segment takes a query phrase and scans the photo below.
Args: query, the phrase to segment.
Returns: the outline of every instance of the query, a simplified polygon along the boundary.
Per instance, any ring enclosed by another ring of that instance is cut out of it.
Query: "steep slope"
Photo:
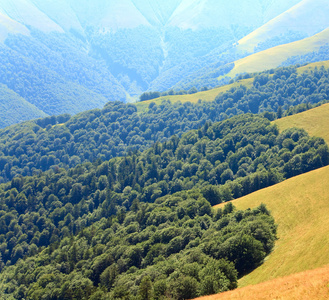
[[[46,117],[47,115],[36,107],[28,102],[8,88],[7,86],[0,84],[0,111],[5,113],[1,113],[0,127],[4,127],[24,121],[36,118]]]
[[[48,16],[37,8],[30,0],[6,0],[1,2],[0,11],[2,12],[12,19],[22,24],[31,26],[38,29],[44,32],[50,32],[54,31],[59,32],[64,32],[62,28]]]
[[[131,0],[127,0],[117,1],[113,0],[105,1],[99,0],[93,1],[83,0],[78,2],[74,0],[67,0],[80,21],[80,22],[84,29],[88,27],[88,26],[100,31],[113,29],[116,30],[119,28],[134,28],[143,25],[150,25],[146,18],[136,7]]]
[[[281,131],[285,130],[285,129],[293,127],[302,128],[306,130],[310,135],[315,136],[322,137],[329,145],[329,104],[325,104],[321,106],[301,113],[296,115],[286,117],[275,121]]]
[[[328,217],[329,209],[327,193],[327,187],[329,175],[329,168],[327,167],[287,180],[279,184],[259,191],[234,201],[233,204],[239,209],[243,209],[257,206],[261,203],[265,203],[272,213],[278,225],[278,240],[275,248],[273,252],[265,262],[256,270],[240,280],[240,286],[255,284],[272,279],[323,266],[329,263],[326,253],[326,246],[329,241],[329,222]]]
[[[9,33],[13,34],[17,34],[28,35],[30,34],[28,29],[26,27],[19,23],[11,19],[7,16],[0,12],[0,42],[2,42],[7,38]]]
[[[308,300],[326,300],[329,296],[329,266],[323,268],[319,268],[314,270],[303,272],[280,278],[269,281],[253,286],[249,286],[237,289],[233,291],[215,295],[196,298],[199,300],[238,300],[242,299],[259,300],[270,299],[293,300],[307,299]]]
[[[123,157],[102,162],[88,163],[66,171],[58,167],[49,172],[29,177],[18,177],[0,186],[1,204],[1,232],[7,235],[2,237],[0,250],[2,255],[0,283],[0,298],[8,296],[16,299],[20,296],[37,299],[44,293],[60,299],[71,299],[73,293],[80,299],[88,299],[81,295],[97,293],[93,298],[102,299],[101,295],[108,292],[111,299],[121,298],[122,293],[139,294],[138,286],[144,287],[139,279],[150,273],[155,287],[161,285],[161,290],[157,289],[157,295],[173,294],[172,299],[190,299],[198,295],[236,287],[236,274],[233,267],[241,274],[258,266],[274,246],[276,227],[266,207],[262,205],[255,209],[244,212],[234,210],[229,204],[222,213],[214,213],[206,199],[212,198],[212,191],[216,191],[217,187],[209,185],[214,168],[218,177],[224,168],[231,165],[231,174],[236,161],[249,162],[248,172],[253,172],[250,167],[258,162],[253,168],[254,174],[239,173],[241,185],[236,185],[236,190],[249,189],[251,185],[259,186],[260,180],[264,180],[264,161],[271,161],[271,181],[281,173],[284,162],[279,156],[279,148],[293,159],[304,154],[309,158],[317,156],[308,145],[314,144],[314,148],[321,149],[321,140],[307,136],[304,132],[296,130],[279,134],[278,129],[263,117],[249,114],[239,116],[186,133],[180,138],[174,137],[164,143],[158,143],[142,153],[135,152]],[[297,151],[284,145],[285,138],[290,135],[294,138]],[[210,271],[201,271],[208,260],[206,255],[214,258],[209,265]],[[60,130],[61,126],[47,126],[47,130]],[[33,132],[27,136],[32,144]],[[221,258],[235,263],[230,266]],[[20,145],[16,151],[24,151]],[[220,228],[225,235],[217,233]],[[13,136],[16,141],[20,135]],[[61,141],[57,139],[58,149]],[[184,254],[187,260],[181,260]],[[67,139],[64,132],[62,139]],[[227,154],[231,159],[224,159]],[[181,285],[189,288],[180,289]],[[213,226],[212,219],[217,222]]]
[[[70,5],[67,0],[58,0],[54,1],[48,0],[30,0],[36,7],[39,10],[46,15],[66,32],[68,32],[71,30],[75,30],[81,34],[83,34],[84,29],[82,27],[80,23],[79,17]]]
[[[277,1],[259,0],[256,1],[252,0],[236,0],[227,2],[212,0],[196,0],[192,1],[188,0],[183,0],[174,13],[171,18],[170,25],[185,28],[199,29],[209,27],[221,27],[230,28],[234,31],[232,24],[236,24],[239,28],[255,28],[275,17],[300,1],[300,0],[285,1],[281,0]]]
[[[176,10],[179,5],[181,4],[182,0],[169,0],[165,1],[139,0],[131,0],[132,2],[145,18],[154,26],[163,26],[167,24],[172,15]],[[190,1],[193,3],[194,1]]]
[[[261,46],[258,44],[266,44],[261,48],[268,48],[273,47],[272,43],[282,43],[281,40],[289,40],[289,36],[295,35],[296,40],[300,37],[310,37],[320,32],[329,27],[329,21],[328,17],[329,9],[329,3],[325,0],[304,0],[282,14],[276,17],[239,41],[238,50],[241,51],[253,52],[256,46]]]
[[[120,100],[124,98],[124,93],[117,82],[107,73],[105,68],[97,68],[95,62],[84,55],[82,51],[70,51],[74,40],[68,40],[66,48],[59,53],[55,47],[62,47],[54,42],[57,38],[49,39],[48,47],[36,40],[13,37],[7,40],[7,45],[0,45],[0,56],[2,63],[0,82],[6,85],[16,93],[45,113],[49,115],[68,113],[74,114],[89,109],[97,107],[101,107],[110,100]],[[87,69],[88,65],[92,65],[99,73],[94,72],[92,73]],[[107,78],[103,78],[99,75],[107,75]]]
[[[233,78],[238,74],[245,73],[259,72],[265,70],[275,68],[279,66],[290,57],[299,55],[303,55],[317,50],[328,43],[329,33],[329,28],[311,37],[302,40],[287,44],[274,47],[252,55],[246,57],[235,62],[235,66],[226,76]]]
[[[31,62],[30,69],[14,63],[17,60],[13,57],[11,65],[3,68],[16,69],[15,74],[21,73],[25,76],[16,78],[16,89],[12,90],[28,101],[43,109],[45,103],[50,101],[54,105],[72,100],[73,104],[66,104],[61,108],[45,110],[46,114],[57,114],[64,111],[72,114],[92,106],[99,107],[104,104],[104,100],[119,100],[136,99],[143,91],[156,90],[164,91],[177,86],[177,82],[191,82],[189,76],[194,77],[206,74],[197,84],[197,88],[218,86],[217,76],[226,74],[231,68],[233,61],[240,59],[240,55],[231,50],[234,43],[262,25],[293,6],[301,0],[278,1],[252,0],[236,0],[229,2],[209,0],[175,0],[165,1],[135,0],[110,1],[98,0],[92,1],[58,0],[6,0],[0,2],[0,41],[15,52],[5,53],[4,62],[13,53]],[[56,85],[58,80],[67,81],[61,86],[62,92],[57,96],[65,98],[53,101],[54,94],[47,100],[46,94],[40,91]],[[78,97],[86,92],[91,97],[95,96],[95,100],[83,108],[71,109],[80,103]],[[40,80],[37,85],[34,80],[35,70],[39,70],[41,65],[48,82]],[[78,92],[68,93],[72,81],[76,86]],[[11,88],[12,83],[0,78],[0,82]],[[213,70],[212,75],[207,79],[209,70]]]
[[[240,285],[245,286],[262,282],[276,278],[327,265],[329,262],[327,255],[326,246],[329,241],[329,221],[327,217],[329,212],[328,197],[327,191],[329,176],[329,167],[324,168],[307,173],[280,183],[274,186],[267,188],[233,201],[233,204],[240,209],[257,206],[261,203],[265,203],[270,210],[277,221],[278,225],[278,235],[279,239],[276,243],[276,248],[262,266],[240,280]],[[328,125],[329,105],[325,105],[294,116],[275,121],[281,130],[294,126],[300,126],[309,132],[325,138],[329,143],[328,130]]]
[[[181,136],[186,131],[199,128],[207,122],[216,122],[238,114],[249,113],[255,113],[264,114],[269,120],[274,120],[282,107],[281,115],[292,114],[306,110],[316,105],[326,102],[329,96],[329,70],[324,68],[315,69],[306,73],[298,74],[298,69],[290,67],[274,70],[273,76],[266,73],[259,74],[253,78],[246,79],[220,88],[195,94],[168,96],[173,103],[156,99],[139,103],[135,105],[118,102],[108,102],[102,110],[98,109],[85,112],[70,119],[56,117],[37,120],[21,125],[13,126],[9,129],[0,130],[0,159],[4,158],[8,163],[5,169],[6,163],[0,166],[0,180],[7,181],[18,175],[32,175],[36,167],[43,171],[56,166],[67,168],[72,167],[79,163],[99,159],[103,160],[126,155],[129,149],[143,150],[151,146],[156,141],[165,141],[173,135]],[[16,153],[11,150],[17,146],[17,139],[8,139],[8,135],[12,136],[20,136],[19,143],[24,150]],[[62,140],[65,135],[61,149],[61,155],[58,151],[57,139]],[[34,144],[24,138],[30,132],[34,138]],[[47,153],[42,152],[43,147],[47,147]],[[75,156],[75,159],[67,159],[67,156]],[[205,100],[198,104],[199,97]],[[57,161],[52,160],[52,156],[57,156]],[[62,126],[49,127],[58,123]],[[283,75],[287,77],[285,81],[281,79]],[[41,160],[40,152],[44,153]],[[15,166],[10,162],[15,161]]]

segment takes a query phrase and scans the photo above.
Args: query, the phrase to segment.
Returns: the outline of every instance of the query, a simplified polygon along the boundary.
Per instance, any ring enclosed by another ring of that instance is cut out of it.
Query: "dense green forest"
[[[157,141],[166,141],[173,135],[180,136],[189,130],[199,128],[207,122],[213,122],[223,120],[234,115],[251,112],[256,113],[262,113],[270,120],[305,110],[324,102],[329,96],[329,71],[323,68],[306,73],[298,74],[295,67],[277,69],[267,73],[261,73],[255,76],[254,83],[250,89],[242,85],[218,96],[214,102],[201,102],[197,104],[187,103],[179,103],[171,104],[165,101],[159,105],[151,102],[147,112],[138,112],[135,105],[118,102],[110,102],[101,109],[97,109],[85,112],[72,117],[68,115],[53,116],[6,128],[0,131],[0,174],[2,183],[10,180],[17,175],[27,176],[56,167],[70,168],[84,161],[106,160],[127,154],[129,150],[143,150],[148,148]],[[247,74],[242,77],[251,76]]]
[[[290,129],[281,133],[269,120],[259,115],[244,114],[212,125],[207,122],[199,129],[187,132],[180,137],[174,136],[162,143],[158,142],[144,152],[130,151],[126,156],[104,161],[88,162],[67,170],[57,167],[30,177],[16,177],[0,186],[0,291],[1,298],[28,299],[68,299],[156,299],[186,299],[236,288],[237,278],[257,267],[273,247],[276,236],[276,227],[272,217],[263,205],[253,210],[238,211],[230,204],[214,212],[212,205],[235,198],[276,183],[284,179],[329,164],[329,149],[322,139],[310,137],[302,129]]]
[[[241,86],[219,95],[214,102],[171,104],[165,100],[160,106],[152,102],[146,112],[138,112],[135,105],[112,101],[103,108],[85,112],[73,117],[67,114],[40,119],[9,127],[1,131],[1,150],[3,155],[0,161],[3,176],[0,191],[0,298],[5,299],[119,299],[186,299],[233,289],[237,286],[237,279],[260,265],[273,248],[276,237],[276,224],[264,204],[252,210],[238,211],[229,203],[223,209],[213,210],[213,205],[231,200],[277,183],[285,179],[329,164],[329,150],[323,139],[309,136],[304,130],[293,128],[280,133],[270,120],[308,108],[323,101],[327,94],[328,71],[324,69],[298,75],[295,68],[281,68],[272,72],[256,75],[251,89]],[[289,107],[294,103],[302,103],[296,107]],[[295,90],[287,91],[294,84]],[[280,106],[274,104],[280,98]],[[256,115],[249,112],[264,112]]]
[[[46,246],[60,238],[76,233],[92,221],[100,218],[119,214],[130,208],[134,200],[153,203],[158,198],[184,190],[196,188],[200,189],[204,197],[213,205],[233,199],[276,183],[282,180],[328,164],[329,153],[327,146],[321,138],[310,138],[303,130],[291,129],[279,134],[277,128],[264,117],[249,115],[243,115],[212,125],[206,124],[200,129],[186,133],[180,139],[174,135],[168,142],[154,144],[151,148],[141,153],[135,152],[120,158],[114,158],[109,161],[82,164],[68,170],[56,167],[50,171],[30,177],[16,177],[1,186],[1,239],[0,252],[5,263],[10,264],[34,251],[35,245],[39,247]]]
[[[261,206],[253,210],[236,211],[231,204],[215,213],[199,192],[195,191],[159,199],[153,204],[134,202],[129,211],[119,214],[114,218],[104,218],[83,229],[75,236],[68,236],[60,240],[56,240],[52,245],[30,258],[18,261],[16,265],[5,269],[0,276],[1,298],[6,299],[11,296],[15,299],[111,299],[190,299],[198,296],[221,292],[237,287],[237,278],[247,272],[258,266],[272,249],[276,238],[276,226],[265,206]]]

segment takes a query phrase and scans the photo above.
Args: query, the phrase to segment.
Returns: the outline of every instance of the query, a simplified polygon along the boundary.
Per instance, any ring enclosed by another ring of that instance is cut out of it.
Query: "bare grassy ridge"
[[[204,300],[228,299],[329,299],[329,267],[322,267],[329,264],[328,250],[329,240],[329,194],[328,190],[329,182],[329,166],[287,180],[277,185],[267,188],[233,201],[234,205],[239,209],[244,209],[257,206],[261,203],[265,203],[272,213],[278,225],[278,239],[274,251],[261,266],[248,275],[239,280],[239,289],[231,292],[200,298]],[[329,103],[317,108],[292,116],[275,121],[281,131],[290,127],[302,127],[311,135],[322,137],[329,143]]]
[[[169,100],[173,103],[178,102],[186,103],[185,102],[197,103],[199,99],[205,101],[214,101],[216,97],[220,94],[225,92],[235,87],[242,85],[246,86],[248,88],[252,86],[253,82],[253,78],[248,78],[250,79],[245,79],[235,82],[231,84],[222,86],[217,88],[204,91],[193,94],[179,95],[172,95],[164,96],[150,100],[140,102],[136,103],[138,111],[142,112],[147,110],[150,103],[155,102],[158,106],[164,100]]]
[[[302,40],[287,44],[281,45],[256,53],[236,61],[235,66],[226,76],[233,78],[238,74],[248,72],[246,73],[259,72],[277,67],[280,65],[290,57],[299,55],[303,55],[311,52],[316,51],[327,43],[329,35],[329,29],[327,29],[311,37]]]
[[[318,107],[301,113],[296,115],[286,117],[275,121],[279,128],[281,132],[282,131],[288,128],[295,127],[303,128],[312,136],[322,137],[326,142],[329,146],[329,104],[325,104]]]
[[[205,91],[202,91],[194,94],[178,95],[172,95],[164,96],[157,98],[145,101],[135,103],[137,107],[139,112],[143,112],[147,110],[150,103],[155,102],[158,106],[164,100],[168,100],[173,103],[178,102],[186,103],[185,102],[197,103],[200,99],[204,101],[214,101],[219,94],[224,93],[228,91],[232,88],[242,85],[248,88],[251,88],[253,84],[254,78],[247,79],[239,80],[231,84],[226,85],[216,88]],[[312,63],[297,69],[298,74],[299,74],[313,70],[315,67],[319,68],[322,66],[329,69],[329,61],[321,61],[323,62]]]

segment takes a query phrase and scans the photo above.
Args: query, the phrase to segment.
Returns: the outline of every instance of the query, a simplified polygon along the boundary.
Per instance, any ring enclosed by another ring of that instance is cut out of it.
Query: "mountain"
[[[197,72],[204,73],[215,64],[224,65],[238,59],[239,55],[227,55],[224,61],[221,57],[233,44],[251,32],[295,5],[299,0],[281,1],[243,1],[239,0],[224,3],[210,0],[183,0],[159,1],[138,0],[106,1],[81,1],[61,0],[56,2],[48,0],[5,0],[0,2],[0,59],[4,74],[14,74],[14,78],[1,76],[0,82],[48,115],[67,113],[73,114],[91,108],[100,108],[108,101],[133,101],[143,92],[149,90],[167,90],[175,86],[182,80]],[[212,86],[219,85],[213,79]],[[20,66],[16,61],[23,62]],[[249,13],[245,14],[247,6]]]
[[[185,78],[179,68],[174,69],[177,77],[181,76],[184,78],[174,85],[175,89],[184,89],[188,90],[194,86],[200,89],[205,86],[211,87],[227,83],[238,74],[259,71],[284,66],[321,61],[329,59],[329,48],[326,34],[329,24],[326,16],[329,12],[329,7],[327,1],[323,0],[312,1],[304,0],[272,19],[265,24],[245,36],[233,45],[228,45],[207,55],[213,56],[212,60],[205,61],[199,60],[204,66],[196,70],[191,70]],[[183,68],[189,70],[190,65],[186,64]]]
[[[105,297],[120,299],[122,295],[131,300],[142,293],[141,299],[146,299],[145,294],[151,293],[176,299],[190,298],[236,288],[237,278],[255,269],[273,249],[276,238],[276,224],[264,204],[254,209],[237,210],[230,204],[215,213],[211,205],[279,182],[293,170],[299,172],[318,167],[317,162],[329,163],[328,147],[321,138],[311,137],[303,130],[291,129],[279,133],[276,126],[260,115],[244,114],[213,124],[206,123],[202,128],[185,133],[179,139],[176,135],[163,143],[157,143],[143,152],[130,152],[127,156],[102,162],[86,163],[67,170],[57,167],[47,172],[25,177],[15,177],[11,182],[0,185],[1,209],[0,219],[2,236],[0,243],[1,255],[0,298],[37,298],[44,294],[46,299],[101,299]],[[303,156],[303,163],[297,166],[293,163]]]
[[[6,126],[37,118],[46,117],[47,115],[43,112],[38,109],[33,105],[12,91],[7,86],[0,84],[0,111],[6,112],[1,119],[0,123],[0,127],[6,127]]]
[[[235,62],[233,68],[226,76],[233,78],[238,74],[247,73],[258,72],[275,68],[282,64],[290,58],[297,56],[302,56],[311,53],[319,51],[322,47],[328,44],[329,32],[329,28],[311,37],[304,39],[295,42],[274,47],[254,54],[241,59]]]
[[[286,42],[294,36],[298,39],[310,37],[324,30],[329,27],[329,21],[327,17],[329,9],[329,3],[325,0],[311,1],[313,0],[303,0],[285,12],[271,20],[242,39],[238,43],[238,50],[241,51],[253,52],[255,48],[265,50],[264,48],[273,47],[273,43],[282,43],[282,41],[286,36]]]
[[[136,105],[119,102],[108,102],[103,109],[96,109],[84,112],[72,117],[67,114],[40,119],[0,130],[0,182],[7,182],[20,175],[27,176],[51,168],[62,167],[66,168],[73,167],[82,162],[89,162],[127,155],[130,151],[145,150],[157,141],[165,142],[173,135],[180,136],[188,130],[199,128],[209,122],[217,122],[238,114],[249,113],[261,113],[271,120],[287,115],[295,114],[326,102],[329,94],[328,86],[329,71],[325,68],[316,69],[313,65],[301,68],[277,68],[271,75],[266,72],[258,74],[253,78],[242,80],[226,87],[195,94],[168,96],[173,101],[172,105],[165,96],[163,101],[157,99]],[[199,96],[208,101],[198,101]],[[286,80],[281,80],[284,75]],[[194,103],[184,101],[190,100]]]
[[[310,265],[317,267],[326,261],[327,215],[326,192],[329,158],[329,148],[321,134],[328,131],[327,115],[329,106],[319,104],[327,102],[329,70],[318,63],[300,67],[284,67],[256,74],[249,78],[212,91],[205,91],[197,96],[210,97],[204,101],[171,103],[167,100],[151,102],[141,111],[135,105],[109,101],[103,108],[83,112],[72,117],[68,114],[37,119],[0,130],[0,281],[0,297],[4,299],[40,298],[59,299],[146,298],[153,295],[184,299],[226,291],[242,285],[263,280],[268,276],[293,273]],[[229,201],[236,198],[237,208],[230,203],[215,211],[210,206]],[[305,244],[309,245],[311,251],[305,251]],[[213,93],[219,93],[212,102]],[[273,218],[267,207],[273,211]]]
[[[270,280],[281,277],[326,266],[329,262],[325,254],[326,250],[325,246],[328,241],[328,222],[326,217],[328,213],[327,198],[327,182],[329,178],[329,167],[321,169],[304,174],[280,183],[276,185],[233,201],[234,205],[240,209],[257,206],[261,203],[266,204],[278,222],[278,239],[276,248],[263,265],[240,280],[239,285],[244,286],[250,286],[264,282],[263,286],[272,284]],[[324,105],[316,108],[293,116],[289,116],[275,121],[281,131],[291,128],[303,128],[311,134],[324,138],[328,143],[328,122],[329,104]],[[225,295],[217,296],[208,299],[233,299]],[[303,290],[300,298],[307,297],[308,290]],[[308,245],[306,250],[305,245]]]

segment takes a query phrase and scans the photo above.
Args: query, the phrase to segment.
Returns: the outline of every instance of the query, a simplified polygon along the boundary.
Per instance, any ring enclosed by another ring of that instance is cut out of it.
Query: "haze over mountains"
[[[128,101],[136,100],[141,93],[148,90],[165,91],[171,89],[189,89],[194,86],[200,89],[205,86],[212,87],[228,81],[230,77],[225,77],[234,67],[234,62],[256,52],[312,36],[327,28],[329,5],[325,0],[288,0],[271,1],[237,0],[228,2],[209,0],[171,0],[167,1],[135,0],[110,1],[40,0],[5,0],[0,2],[0,59],[1,63],[0,82],[5,86],[17,95],[16,101],[23,107],[28,102],[31,113],[3,122],[7,125],[39,116],[68,113],[73,114],[84,110],[103,106],[106,102],[115,100]],[[318,43],[316,47],[309,47],[303,54],[319,50],[322,45]],[[280,63],[291,57],[302,54],[291,52]],[[228,75],[239,74],[239,70]],[[242,71],[249,72],[248,67]]]

